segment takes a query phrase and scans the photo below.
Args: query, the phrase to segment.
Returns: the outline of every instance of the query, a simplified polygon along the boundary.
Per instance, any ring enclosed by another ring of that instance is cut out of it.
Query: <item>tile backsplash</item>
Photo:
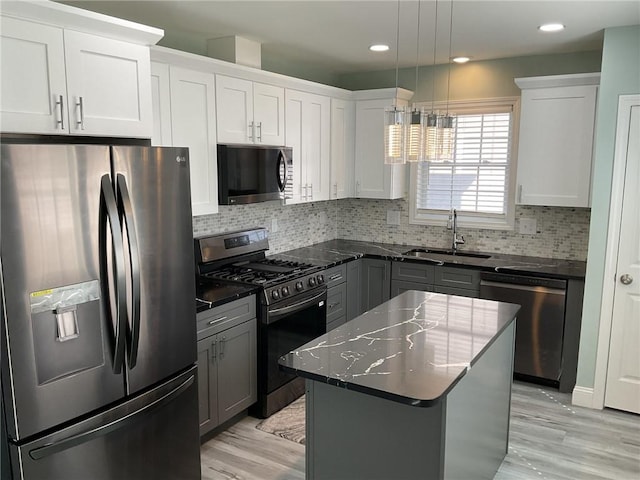
[[[511,231],[459,228],[459,233],[465,236],[466,244],[460,248],[465,250],[534,256],[585,261],[587,256],[590,216],[590,209],[582,208],[517,206],[515,211],[516,223],[516,231]],[[409,204],[404,200],[347,199],[339,201],[338,226],[339,238],[411,245],[421,245],[442,248],[451,247],[451,231],[439,226],[409,225]],[[520,218],[536,219],[536,233],[532,235],[518,234],[518,227]],[[400,225],[387,225],[387,214],[389,210],[400,212]]]
[[[220,206],[219,214],[193,217],[194,236],[218,233],[254,227],[266,227],[269,231],[269,255],[337,238],[412,245],[420,245],[443,248],[450,246],[452,232],[443,227],[414,225],[409,224],[409,206],[405,200],[344,199],[336,201],[328,201],[284,206],[277,202],[232,206]],[[502,253],[584,261],[587,257],[590,215],[590,209],[579,208],[517,206],[516,211],[516,231],[508,231],[460,228],[459,233],[465,236],[466,244],[460,248],[465,250]],[[536,234],[530,235],[518,234],[518,223],[521,218],[536,219]],[[400,225],[387,225],[387,211],[400,212]]]

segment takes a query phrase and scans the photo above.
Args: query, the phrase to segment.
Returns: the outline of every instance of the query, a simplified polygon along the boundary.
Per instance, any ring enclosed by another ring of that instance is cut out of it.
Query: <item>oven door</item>
[[[294,297],[285,302],[281,302],[268,308],[263,327],[263,338],[266,344],[266,364],[267,368],[266,383],[266,393],[270,393],[282,386],[296,377],[294,374],[282,372],[279,368],[278,361],[280,357],[318,337],[326,332],[326,307],[327,291],[325,286]]]

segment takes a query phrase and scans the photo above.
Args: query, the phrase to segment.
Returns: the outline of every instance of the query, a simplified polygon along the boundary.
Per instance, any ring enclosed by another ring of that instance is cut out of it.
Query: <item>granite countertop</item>
[[[226,283],[212,280],[200,281],[196,286],[196,312],[199,313],[224,304],[237,299],[242,298],[261,291],[261,287],[252,285],[246,285],[234,283]]]
[[[309,379],[419,407],[427,407],[437,402],[450,391],[494,340],[514,319],[520,307],[513,304],[426,292],[407,291],[280,358],[279,363],[284,370]]]
[[[430,248],[423,246],[401,245],[337,239],[292,250],[274,255],[277,258],[307,262],[327,268],[362,257],[379,258],[400,261],[470,267],[483,270],[525,274],[554,278],[569,279],[585,279],[586,262],[578,261],[502,254],[498,253],[487,253],[490,258],[480,258],[439,254],[435,253],[428,255],[428,259],[421,259],[403,254],[413,249]],[[467,251],[460,249],[463,253]]]

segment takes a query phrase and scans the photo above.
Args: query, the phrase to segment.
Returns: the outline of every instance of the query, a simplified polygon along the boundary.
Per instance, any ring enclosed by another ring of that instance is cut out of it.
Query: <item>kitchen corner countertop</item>
[[[288,251],[273,255],[277,258],[307,262],[328,268],[343,263],[363,257],[377,258],[411,262],[466,267],[489,271],[498,271],[504,273],[515,273],[554,278],[585,280],[586,262],[580,261],[503,254],[486,252],[489,258],[478,258],[459,255],[450,255],[434,253],[428,254],[428,258],[418,258],[403,254],[411,250],[432,247],[405,245],[389,244],[350,240],[336,239]],[[462,254],[468,252],[461,247]]]
[[[284,370],[312,380],[418,407],[428,407],[438,402],[453,388],[506,327],[513,321],[520,307],[513,304],[411,290],[400,295],[281,357],[279,363]]]
[[[245,297],[260,291],[261,287],[253,285],[249,285],[230,283],[223,283],[211,280],[200,282],[196,285],[196,312],[199,313],[224,304],[237,299]]]

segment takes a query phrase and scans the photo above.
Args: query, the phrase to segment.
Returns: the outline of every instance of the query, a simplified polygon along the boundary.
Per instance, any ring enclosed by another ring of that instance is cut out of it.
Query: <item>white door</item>
[[[94,135],[151,138],[153,129],[153,119],[150,80],[150,56],[148,47],[73,31],[65,30],[65,52],[70,119],[70,133],[76,135]]]
[[[285,140],[284,113],[284,88],[254,82],[253,87],[255,138],[255,142],[260,144],[282,146]]]
[[[1,132],[25,133],[58,134],[68,133],[67,102],[63,39],[62,29],[6,17],[2,17],[0,33],[0,55],[2,62],[0,73],[1,90],[0,92]]]
[[[287,187],[287,197],[291,197],[286,200],[286,204],[294,204],[307,201],[307,196],[308,187],[306,183],[306,174],[305,169],[306,161],[305,152],[303,149],[303,111],[304,97],[301,93],[294,90],[286,90],[285,117],[286,117],[285,130],[285,141],[287,146],[292,148],[292,168],[291,185]]]
[[[333,98],[331,101],[331,188],[330,199],[349,198],[352,194],[354,159],[355,115],[355,106],[353,102]]]
[[[640,135],[640,103],[637,96],[635,102],[620,110],[618,118],[618,134],[616,142],[616,160],[626,164],[622,200],[622,209],[620,221],[616,278],[611,327],[611,334],[605,398],[605,406],[640,414],[640,208]]]
[[[217,134],[219,143],[247,143],[253,142],[254,133],[253,122],[253,90],[251,81],[216,74]]]
[[[303,120],[303,133],[304,145],[303,149],[306,153],[306,181],[308,185],[308,201],[315,201],[330,200],[330,140],[330,98],[323,96],[306,93],[305,98]]]
[[[216,148],[215,110],[214,89],[214,75],[170,66],[170,82],[172,138],[174,146],[189,147],[189,152],[192,205],[192,212],[194,216],[218,213],[217,153]]]

